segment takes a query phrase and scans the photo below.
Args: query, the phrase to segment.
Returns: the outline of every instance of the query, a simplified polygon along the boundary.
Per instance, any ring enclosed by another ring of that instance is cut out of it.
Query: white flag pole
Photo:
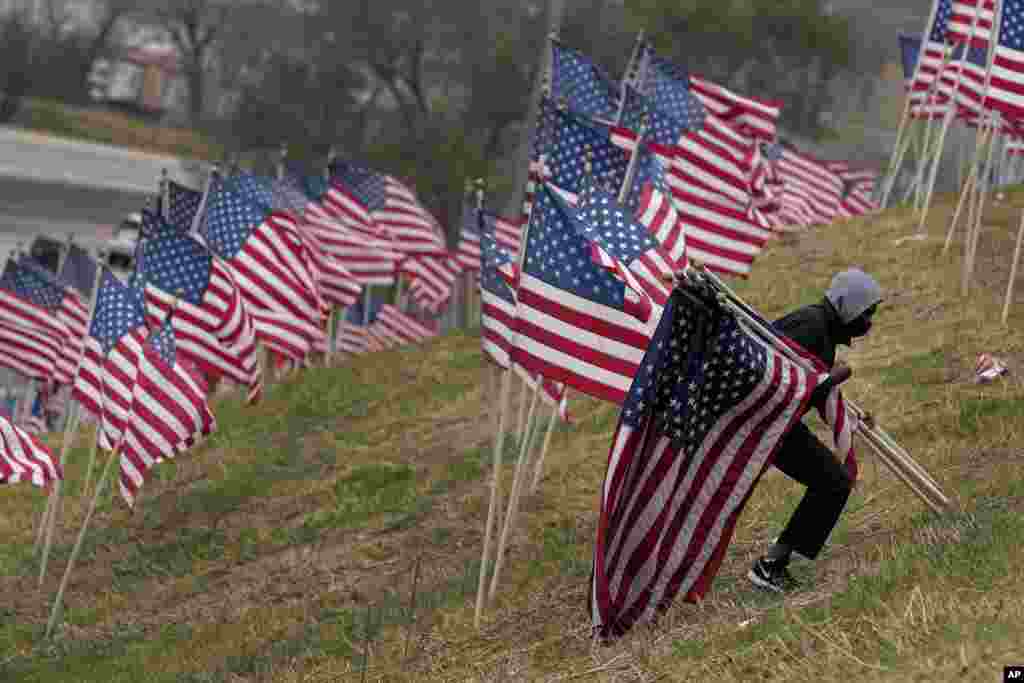
[[[493,536],[497,530],[497,516],[500,505],[500,483],[505,431],[505,421],[507,414],[511,369],[501,370],[501,386],[499,402],[497,426],[494,438],[494,446],[492,454],[492,468],[491,493],[485,530],[474,616],[474,626],[479,631],[485,595],[487,568]]]
[[[39,585],[41,586],[44,580],[60,505],[62,486],[62,481],[57,479],[48,501],[48,512],[44,517],[46,530],[40,566]],[[60,465],[64,467],[78,428],[81,422],[82,406],[76,401],[73,418],[67,421],[65,428],[61,446]],[[97,249],[96,256],[97,265],[92,288],[92,296],[90,300],[87,333],[91,327],[95,312],[99,291],[99,285],[103,267],[103,252]],[[91,451],[83,493],[87,491],[95,457],[95,440]]]
[[[1011,268],[1006,290],[1001,318],[1002,325],[1006,325],[1012,300],[1014,286],[1017,274],[1024,236],[1024,211],[1022,211]]]

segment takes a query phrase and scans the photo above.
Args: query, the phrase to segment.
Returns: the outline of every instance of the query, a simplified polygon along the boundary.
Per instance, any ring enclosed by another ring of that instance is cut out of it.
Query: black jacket
[[[851,338],[828,299],[823,299],[821,303],[809,305],[791,312],[773,323],[774,327],[823,361],[828,369],[832,369],[835,363],[837,346],[841,344],[850,346]]]
[[[837,344],[849,345],[851,340],[832,305],[826,298],[821,303],[809,305],[792,312],[774,322],[774,327],[820,359],[830,371],[835,364]],[[832,388],[833,383],[830,377],[815,389],[810,399],[810,404],[823,409],[824,402]]]

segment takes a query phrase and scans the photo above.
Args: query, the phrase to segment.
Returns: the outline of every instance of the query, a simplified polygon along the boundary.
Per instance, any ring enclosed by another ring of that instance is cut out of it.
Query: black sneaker
[[[794,579],[788,570],[786,561],[773,561],[763,557],[758,559],[748,573],[748,577],[757,587],[779,593],[787,592],[798,587],[800,583]]]

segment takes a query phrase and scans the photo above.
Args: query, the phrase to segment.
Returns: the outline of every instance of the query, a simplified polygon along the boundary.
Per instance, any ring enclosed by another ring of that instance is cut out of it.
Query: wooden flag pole
[[[528,416],[519,433],[519,443],[522,444],[525,440],[529,428],[530,420]],[[533,393],[533,400],[535,401],[541,390],[542,378],[538,375],[532,389]],[[528,380],[524,379],[523,382],[523,401],[521,404],[521,409],[525,404],[525,399],[530,389],[529,387]]]
[[[943,254],[947,251],[954,235],[964,203],[967,199],[969,194],[973,192],[978,180],[979,165],[983,154],[985,142],[988,138],[988,130],[986,126],[979,125],[975,138],[975,148],[967,181],[961,191],[957,206],[952,219],[943,250]]]
[[[50,494],[38,534],[36,550],[38,550],[40,541],[44,538],[44,532],[47,537],[52,537],[52,530],[54,525],[63,484],[61,480],[57,480]],[[80,423],[81,406],[76,401],[73,407],[73,418],[66,421],[65,425],[60,462],[61,468],[65,466],[70,444]],[[96,250],[97,265],[89,307],[87,331],[91,326],[95,311],[104,255],[103,250]],[[46,553],[44,545],[44,553],[41,567],[40,582],[45,573]],[[61,267],[66,259],[66,253],[61,256]],[[67,251],[70,252],[70,240]],[[91,461],[89,470],[91,473]]]
[[[80,552],[88,527],[109,476],[111,467],[117,457],[119,449],[115,448],[111,452],[98,483],[71,554],[63,576],[48,620],[44,638],[49,640],[61,609],[63,599],[72,570]]]
[[[511,369],[501,372],[501,386],[496,430],[493,444],[491,493],[485,530],[474,616],[474,627],[479,630],[484,603],[488,560],[494,534],[497,530],[497,513],[500,506],[500,484],[506,420],[511,379]]]
[[[985,163],[982,170],[982,176],[977,185],[976,209],[972,217],[974,221],[973,226],[969,218],[968,229],[968,237],[965,254],[966,255],[961,284],[961,293],[964,297],[969,293],[970,279],[972,274],[986,198],[990,183],[990,176],[994,151],[998,142],[1000,121],[996,114],[989,118],[992,132]]]
[[[885,185],[885,189],[879,203],[880,208],[885,208],[893,185],[895,175],[900,167],[892,163],[896,156],[897,151],[910,119],[912,95],[912,90],[906,93],[904,100],[904,106],[897,132],[896,140],[894,144],[893,154],[887,171],[888,181]],[[911,89],[917,80],[925,47],[925,40],[921,40],[910,83]],[[929,36],[935,23],[938,10],[938,3],[933,1],[928,20],[925,25],[925,37]]]
[[[496,552],[493,575],[489,591],[489,599],[493,599],[495,595],[503,562],[503,556],[510,530],[513,525],[525,471],[525,462],[528,457],[528,442],[524,438],[521,443],[512,485],[509,496],[505,519]],[[527,423],[528,428],[534,419],[539,393],[535,392],[531,405]]]
[[[533,479],[531,485],[531,493],[535,493],[538,488],[542,473],[544,459],[547,451],[550,444],[559,412],[559,404],[555,403],[552,407],[552,410],[545,436],[542,447],[535,466]],[[567,389],[562,390],[567,392]]]
[[[646,53],[641,57],[641,50],[643,49],[645,38],[645,32],[642,28],[638,33],[630,59],[623,73],[622,80],[620,84],[620,100],[615,121],[617,125],[621,124],[622,117],[624,113],[627,89],[630,85],[630,81],[638,78],[637,73],[643,69],[638,62],[641,58],[646,58]]]
[[[1017,236],[1016,243],[1004,300],[1004,305],[1002,310],[1001,321],[1003,325],[1007,324],[1012,298],[1022,247],[1022,242],[1024,242],[1024,210],[1022,210],[1020,223]]]
[[[922,153],[917,165],[917,169],[914,182],[915,188],[913,208],[915,212],[919,210],[922,198],[922,191],[925,181],[925,169],[932,161],[933,154],[931,149],[932,141],[932,131],[935,126],[935,119],[929,116],[925,123],[922,147]]]

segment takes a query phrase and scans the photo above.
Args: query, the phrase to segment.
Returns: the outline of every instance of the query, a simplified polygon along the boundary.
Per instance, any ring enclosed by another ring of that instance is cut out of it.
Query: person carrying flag
[[[784,529],[748,572],[748,578],[759,588],[781,593],[799,586],[787,569],[793,552],[812,560],[818,556],[844,508],[853,486],[853,479],[845,466],[810,430],[803,422],[799,422],[784,436],[772,464],[788,476],[807,487],[806,493]],[[846,381],[853,373],[849,366],[836,360],[837,345],[851,346],[853,339],[866,336],[872,328],[872,320],[882,299],[882,290],[875,279],[859,269],[850,268],[835,275],[821,302],[798,309],[773,323],[775,328],[822,361],[829,370],[829,378],[815,389],[810,400],[810,407],[822,407],[832,388]],[[870,427],[874,422],[868,414],[865,419]]]

